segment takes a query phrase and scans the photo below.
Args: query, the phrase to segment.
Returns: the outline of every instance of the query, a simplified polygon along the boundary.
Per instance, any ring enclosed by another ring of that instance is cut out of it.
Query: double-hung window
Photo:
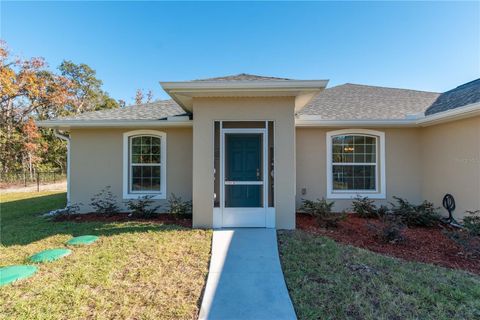
[[[125,199],[137,198],[146,195],[151,195],[158,199],[164,199],[166,196],[165,176],[166,172],[166,134],[162,132],[150,130],[139,130],[124,133],[124,179],[123,194]]]
[[[340,130],[327,133],[327,196],[330,198],[350,198],[358,196],[365,196],[378,199],[385,198],[385,160],[384,133],[370,130]]]

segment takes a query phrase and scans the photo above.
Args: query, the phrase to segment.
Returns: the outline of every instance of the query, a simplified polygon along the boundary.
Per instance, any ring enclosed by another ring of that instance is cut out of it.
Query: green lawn
[[[327,238],[313,235],[300,231],[279,232],[279,246],[285,278],[299,319],[476,319],[480,319],[480,277],[462,271],[452,270],[426,264],[409,262],[388,257],[355,247],[339,244]]]
[[[44,193],[12,194],[1,195],[0,266],[25,263],[26,257],[45,249],[63,247],[65,242],[73,236],[92,234],[102,236],[98,242],[90,246],[73,248],[73,254],[63,259],[39,266],[39,272],[30,279],[20,281],[0,288],[0,319],[89,319],[93,318],[110,319],[194,319],[199,309],[200,297],[206,280],[210,255],[211,231],[186,229],[181,227],[138,222],[116,223],[99,223],[52,222],[39,214],[65,205],[65,193]]]

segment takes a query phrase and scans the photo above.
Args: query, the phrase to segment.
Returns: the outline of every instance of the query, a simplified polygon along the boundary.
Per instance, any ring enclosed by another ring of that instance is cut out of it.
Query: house
[[[326,88],[328,80],[297,80],[241,74],[232,76],[181,82],[160,82],[172,99],[117,109],[92,112],[40,122],[40,126],[57,129],[57,135],[69,141],[69,202],[83,204],[82,211],[89,211],[90,198],[106,186],[123,202],[149,194],[162,203],[172,193],[193,201],[193,223],[195,227],[261,227],[285,229],[295,228],[295,212],[302,198],[316,199],[323,197],[335,201],[335,210],[349,209],[353,197],[366,196],[386,204],[395,196],[405,198],[414,203],[427,199],[439,207],[445,193],[452,193],[457,201],[456,218],[464,217],[466,210],[480,209],[480,78],[444,93],[438,93],[350,84]],[[62,135],[59,131],[68,131],[69,137]]]

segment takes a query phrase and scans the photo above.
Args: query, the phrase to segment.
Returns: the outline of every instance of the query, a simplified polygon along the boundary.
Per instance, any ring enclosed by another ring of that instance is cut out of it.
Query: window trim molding
[[[367,197],[371,199],[386,199],[386,178],[385,133],[380,131],[365,129],[357,129],[354,128],[350,129],[346,129],[330,131],[326,132],[326,155],[327,159],[326,163],[327,177],[327,198],[332,199],[352,199],[358,197]],[[356,135],[355,134],[376,136],[378,143],[377,148],[377,161],[376,165],[377,169],[377,173],[376,182],[377,190],[370,192],[364,190],[360,190],[357,192],[351,190],[341,191],[333,191],[333,172],[332,149],[332,137],[340,135]]]
[[[153,199],[166,199],[167,190],[166,181],[167,181],[166,177],[167,155],[166,156],[167,148],[167,135],[165,132],[154,130],[134,130],[134,131],[123,132],[123,199],[138,199],[141,197],[148,195],[153,196]],[[161,177],[160,181],[161,187],[160,192],[141,192],[131,193],[129,184],[130,154],[129,141],[132,136],[136,136],[139,135],[147,135],[160,137],[161,141],[161,163],[160,167]]]

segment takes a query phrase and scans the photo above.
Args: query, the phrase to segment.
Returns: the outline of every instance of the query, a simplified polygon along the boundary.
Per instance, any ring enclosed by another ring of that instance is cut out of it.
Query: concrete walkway
[[[287,290],[279,260],[276,233],[275,229],[259,229],[229,229],[215,230],[213,236],[212,255],[207,283],[201,307],[199,319],[253,319],[258,320],[281,319],[297,319]]]

